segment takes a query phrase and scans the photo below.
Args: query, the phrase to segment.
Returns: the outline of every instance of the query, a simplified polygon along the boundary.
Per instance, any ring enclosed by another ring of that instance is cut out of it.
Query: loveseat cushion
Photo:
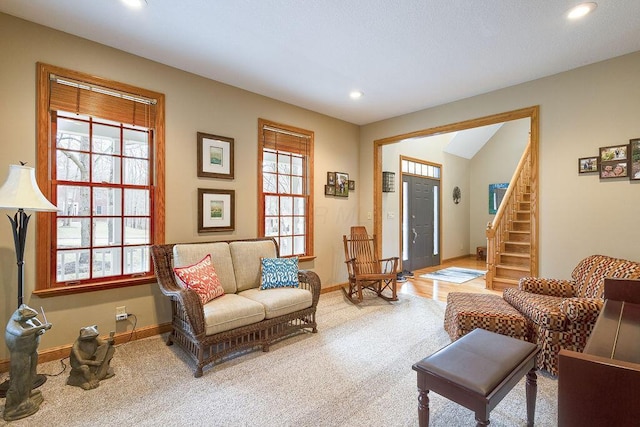
[[[273,258],[277,257],[276,247],[274,241],[270,240],[250,241],[234,241],[229,243],[229,248],[233,264],[237,289],[238,292],[254,288],[260,287],[261,263],[261,258]]]
[[[265,310],[265,318],[269,319],[284,315],[300,310],[311,307],[312,303],[312,293],[305,289],[287,287],[277,288],[264,290],[256,289],[250,289],[239,293],[239,295],[257,302],[264,306]]]
[[[559,331],[564,331],[567,326],[567,318],[565,314],[561,309],[562,297],[535,294],[513,288],[506,288],[503,293],[503,298],[506,301],[521,313],[528,319],[537,325],[549,329]]]
[[[205,335],[211,335],[237,328],[261,321],[265,318],[265,310],[263,305],[250,299],[234,294],[226,294],[209,302],[203,306],[205,323]]]
[[[216,271],[221,284],[226,294],[231,294],[236,293],[237,289],[229,245],[227,242],[216,242],[214,243],[199,243],[177,244],[173,247],[173,257],[174,267],[182,267],[195,264],[208,254],[211,254],[211,262]]]
[[[623,259],[614,258],[609,256],[601,255],[592,255],[582,260],[572,272],[572,276],[575,281],[577,289],[574,296],[586,298],[602,298],[604,291],[604,280],[606,277],[623,278],[640,278],[640,263]]]

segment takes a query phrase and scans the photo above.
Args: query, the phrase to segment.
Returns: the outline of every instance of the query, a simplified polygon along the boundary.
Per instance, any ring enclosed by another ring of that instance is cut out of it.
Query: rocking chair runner
[[[398,257],[382,259],[377,259],[377,239],[375,235],[369,237],[365,227],[361,226],[351,227],[351,234],[343,236],[344,249],[349,278],[348,289],[342,288],[346,296],[354,303],[362,302],[363,296],[362,290],[366,288],[374,291],[380,297],[386,300],[393,301],[397,300],[396,286],[398,262]],[[387,289],[391,290],[392,297],[385,296],[381,293]],[[357,293],[357,300],[353,299]]]

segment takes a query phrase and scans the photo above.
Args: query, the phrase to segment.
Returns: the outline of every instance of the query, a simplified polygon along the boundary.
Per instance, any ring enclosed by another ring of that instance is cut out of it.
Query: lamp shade
[[[20,165],[10,165],[9,174],[6,180],[0,189],[0,208],[29,210],[34,211],[58,211],[59,209],[54,205],[43,195],[38,186],[36,181],[34,168]]]

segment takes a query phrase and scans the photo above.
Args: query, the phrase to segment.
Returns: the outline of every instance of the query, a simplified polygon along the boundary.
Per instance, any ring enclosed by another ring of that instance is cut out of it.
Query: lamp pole
[[[24,268],[24,254],[28,223],[31,216],[26,214],[21,207],[12,219],[8,214],[7,216],[12,225],[17,262],[18,270],[18,308],[23,304]]]

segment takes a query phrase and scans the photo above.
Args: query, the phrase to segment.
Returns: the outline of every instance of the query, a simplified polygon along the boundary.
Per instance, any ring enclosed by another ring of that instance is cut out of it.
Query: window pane
[[[303,158],[301,157],[296,156],[292,158],[292,170],[291,174],[293,175],[302,176],[303,174]]]
[[[120,154],[120,128],[118,127],[95,124],[93,126],[92,151],[97,153],[112,154]]]
[[[263,172],[268,172],[275,173],[276,171],[276,154],[272,152],[268,151],[264,151],[263,154]]]
[[[281,229],[281,235],[286,236],[292,235],[292,217],[281,217],[281,226],[280,231]]]
[[[96,218],[94,221],[93,246],[105,246],[118,245],[122,243],[122,218]]]
[[[303,217],[295,217],[294,220],[294,234],[304,234],[305,232],[305,218]]]
[[[121,206],[122,202],[121,195],[123,191],[119,188],[106,188],[103,187],[99,188],[94,188],[93,207],[93,215],[108,215],[110,216],[123,214]]]
[[[124,170],[124,184],[131,185],[149,185],[149,161],[142,159],[135,159],[123,158]]]
[[[90,192],[90,187],[80,186],[67,186],[61,185],[57,187],[57,207],[63,210],[57,215],[62,216],[84,216],[90,214],[90,200],[89,196]]]
[[[64,282],[89,278],[89,250],[77,250],[75,251],[61,251],[57,253],[57,261],[56,280],[59,282]]]
[[[276,185],[276,179],[277,179],[275,174],[268,173],[264,173],[263,176],[263,192],[268,193],[275,193],[277,192]]]
[[[149,159],[149,150],[148,133],[147,131],[143,131],[128,129],[123,130],[124,155],[130,157]]]
[[[121,248],[117,247],[118,248],[102,248],[93,250],[93,264],[92,273],[93,277],[101,277],[121,275]]]
[[[301,197],[298,197],[294,198],[294,207],[293,214],[296,215],[305,215],[305,198]]]
[[[281,197],[280,200],[280,208],[281,210],[280,215],[290,215],[292,214],[292,210],[293,198],[291,197]]]
[[[292,255],[292,238],[290,237],[283,237],[285,238],[280,238],[280,255],[283,256],[288,256]]]
[[[126,218],[125,221],[124,240],[124,244],[150,244],[150,220],[147,218]]]
[[[92,182],[105,183],[120,183],[120,158],[118,157],[103,155],[92,155]]]
[[[89,218],[57,218],[57,249],[89,247],[90,245],[90,225],[91,223]]]
[[[290,181],[291,177],[288,175],[279,175],[278,178],[278,193],[283,194],[291,194],[291,185]]]
[[[265,220],[265,236],[270,237],[279,235],[279,221],[277,217],[266,217]]]
[[[66,181],[85,182],[89,182],[89,154],[62,150],[56,150],[56,158],[57,168],[56,172],[58,180]]]
[[[281,174],[290,174],[291,172],[291,157],[290,155],[282,154],[278,154],[278,172]]]
[[[291,181],[292,185],[291,194],[303,194],[303,181],[302,177],[297,177],[293,176],[292,178],[291,176]]]
[[[58,118],[57,123],[56,147],[63,149],[67,149],[81,151],[89,151],[89,123],[80,121]]]
[[[278,215],[279,211],[278,203],[279,201],[279,197],[277,196],[265,196],[265,215]]]
[[[151,271],[150,263],[149,246],[137,246],[133,247],[125,247],[124,273],[127,274],[142,273]]]
[[[401,164],[402,170],[402,172],[408,173],[408,161],[406,160],[402,160]]]
[[[148,190],[128,189],[124,189],[124,202],[125,206],[124,215],[133,216],[147,216],[150,214],[149,207],[150,195]]]
[[[294,240],[294,245],[293,254],[296,255],[301,255],[305,253],[305,238],[302,236],[296,236],[298,237],[294,237],[293,242]]]

